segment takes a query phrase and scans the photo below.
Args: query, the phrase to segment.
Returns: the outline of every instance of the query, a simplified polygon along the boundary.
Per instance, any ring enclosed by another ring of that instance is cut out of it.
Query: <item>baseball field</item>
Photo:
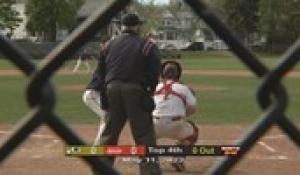
[[[183,81],[196,91],[198,102],[198,112],[190,118],[198,123],[200,135],[197,144],[234,144],[263,113],[256,100],[256,91],[262,81],[256,78],[236,57],[228,52],[183,52],[180,61],[183,66]],[[33,134],[27,140],[14,154],[10,156],[4,164],[0,165],[0,175],[39,174],[65,174],[76,175],[89,174],[90,170],[80,159],[76,158],[65,157],[63,152],[64,142],[46,127],[42,126]],[[298,174],[300,170],[300,151],[275,125],[230,173],[234,175],[279,175],[283,174],[288,175]],[[82,66],[80,71],[74,73],[71,71],[76,61],[70,61],[64,65],[52,80],[56,88],[57,102],[56,111],[65,121],[70,126],[89,143],[92,143],[97,131],[98,119],[83,103],[81,99],[82,93],[90,78],[90,73]],[[25,90],[29,81],[25,76],[5,59],[0,59],[0,100],[0,142],[8,134],[17,122],[27,113],[29,109],[25,100]],[[290,95],[287,115],[300,126],[300,66],[297,66],[283,81]],[[188,157],[186,163],[187,171],[182,173],[176,173],[163,157],[161,163],[163,172],[168,175],[177,174],[190,175],[203,174],[221,157]],[[116,163],[117,169],[124,174],[137,175],[137,165],[133,162],[128,162],[119,157]],[[261,61],[271,68],[280,62],[280,56],[260,54]],[[129,130],[126,126],[120,139],[120,144],[133,144]],[[175,143],[170,140],[160,140],[159,143]],[[94,68],[96,62],[91,62]]]

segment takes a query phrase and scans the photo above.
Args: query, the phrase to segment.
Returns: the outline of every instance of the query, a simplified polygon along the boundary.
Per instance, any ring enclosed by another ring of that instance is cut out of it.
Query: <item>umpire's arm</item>
[[[99,90],[100,90],[101,102],[101,107],[103,110],[107,110],[108,108],[108,103],[106,93],[106,85],[105,81],[106,71],[106,66],[105,61],[107,53],[107,45],[105,48],[101,48],[100,54],[99,58],[96,72],[99,74],[99,78],[98,82],[100,83]]]
[[[159,81],[159,77],[161,65],[161,61],[159,51],[156,45],[154,44],[153,44],[149,52],[146,56],[146,71],[147,87],[148,92],[149,92],[152,96],[154,92]]]

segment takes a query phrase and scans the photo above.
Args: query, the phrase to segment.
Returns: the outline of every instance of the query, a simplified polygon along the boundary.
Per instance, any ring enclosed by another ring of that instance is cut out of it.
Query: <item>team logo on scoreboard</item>
[[[222,146],[221,149],[224,153],[224,155],[237,155],[240,149],[240,147],[238,146]]]

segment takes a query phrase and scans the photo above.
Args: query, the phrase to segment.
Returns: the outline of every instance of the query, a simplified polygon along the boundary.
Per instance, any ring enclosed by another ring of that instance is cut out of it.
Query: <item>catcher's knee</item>
[[[192,127],[193,128],[193,132],[192,135],[189,136],[179,141],[181,142],[178,144],[189,145],[193,145],[197,142],[198,138],[199,132],[198,128],[195,123],[191,121],[187,121]]]

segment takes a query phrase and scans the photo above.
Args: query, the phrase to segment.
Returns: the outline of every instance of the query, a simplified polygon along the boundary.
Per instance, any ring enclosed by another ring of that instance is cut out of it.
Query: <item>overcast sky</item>
[[[169,2],[169,0],[155,0],[155,3],[160,4],[165,4]],[[150,0],[139,0],[142,1],[147,2],[148,1],[152,1]]]

